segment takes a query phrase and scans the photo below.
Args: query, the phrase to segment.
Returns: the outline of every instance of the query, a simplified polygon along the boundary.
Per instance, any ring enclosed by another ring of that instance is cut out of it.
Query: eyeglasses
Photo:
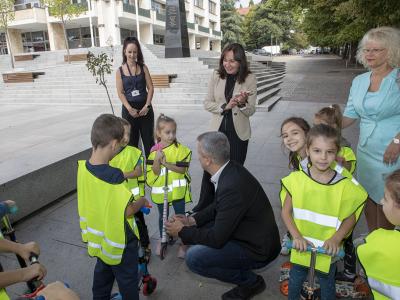
[[[379,53],[387,49],[383,48],[379,49],[375,48],[371,48],[373,49],[364,49],[363,50],[362,49],[363,53],[370,54],[368,53],[375,54]]]

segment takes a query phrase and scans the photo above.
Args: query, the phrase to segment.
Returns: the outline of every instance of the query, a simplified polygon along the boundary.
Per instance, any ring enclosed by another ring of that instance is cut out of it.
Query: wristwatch
[[[398,145],[399,143],[400,145],[400,139],[396,138],[393,138],[393,143]]]
[[[145,106],[148,108],[149,109],[153,106],[150,104]]]

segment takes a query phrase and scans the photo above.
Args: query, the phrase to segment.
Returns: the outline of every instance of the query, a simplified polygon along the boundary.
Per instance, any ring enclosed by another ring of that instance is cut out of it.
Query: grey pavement
[[[334,99],[342,99],[336,103],[345,103],[351,80],[358,71],[346,70],[341,60],[330,57],[290,57],[278,59],[287,61],[288,67],[287,82],[281,93],[286,93],[284,100],[279,102],[271,112],[259,111],[251,117],[252,129],[252,136],[245,165],[261,183],[269,198],[274,210],[276,220],[282,234],[285,229],[280,217],[280,202],[278,196],[281,178],[289,173],[287,156],[282,148],[280,136],[280,125],[285,118],[295,115],[303,117],[310,121],[313,115],[320,107],[331,104]],[[80,295],[81,299],[91,299],[91,291],[92,277],[95,260],[88,257],[85,245],[81,242],[77,210],[76,194],[72,193],[16,224],[16,232],[18,239],[24,242],[34,240],[41,245],[40,261],[48,268],[47,283],[57,280],[66,281]],[[220,299],[220,295],[232,287],[231,285],[198,276],[188,270],[183,260],[176,258],[177,245],[168,248],[167,258],[163,261],[153,255],[149,268],[151,273],[158,279],[157,291],[147,299]],[[40,116],[42,109],[46,112],[42,117],[43,129],[37,129],[38,136],[45,135],[52,136],[46,143],[59,143],[64,139],[63,146],[76,151],[89,146],[89,133],[91,123],[99,113],[109,111],[108,106],[79,106],[67,105],[63,112],[64,106],[43,106],[31,105]],[[202,173],[195,149],[196,136],[208,129],[209,114],[201,109],[195,110],[163,109],[156,111],[156,117],[161,111],[177,120],[177,138],[193,150],[193,156],[190,171],[192,178],[192,189],[194,202],[198,199]],[[24,143],[19,135],[28,136],[33,122],[41,122],[32,120],[19,127],[19,121],[9,116],[20,111],[20,106],[0,106],[0,114],[8,117],[6,124],[1,121],[2,142],[6,143],[7,147],[0,148],[0,155],[7,154],[7,159],[18,159],[18,146],[13,150],[13,144]],[[284,299],[279,290],[279,266],[288,258],[280,257],[266,269],[260,273],[266,280],[267,290],[253,299]],[[157,220],[157,212],[153,209],[150,215],[146,218],[154,250],[158,235]],[[18,268],[14,256],[2,254],[0,259],[5,269]],[[355,146],[358,138],[358,129],[353,127],[343,132],[344,136]],[[18,295],[25,290],[23,283],[8,289],[10,295]],[[364,232],[366,228],[363,219],[357,226],[356,232]],[[63,136],[71,134],[71,145]],[[9,126],[12,133],[7,135],[6,126]],[[60,128],[56,126],[58,119],[61,123]],[[47,124],[53,129],[48,133]],[[66,117],[64,113],[68,116],[78,116],[80,118]],[[34,139],[26,142],[35,144]],[[24,105],[24,110],[31,107]],[[25,153],[30,147],[26,146]]]

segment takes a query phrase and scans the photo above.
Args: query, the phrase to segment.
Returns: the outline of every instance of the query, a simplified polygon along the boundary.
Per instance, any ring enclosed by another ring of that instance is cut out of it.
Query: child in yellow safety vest
[[[146,182],[151,188],[151,201],[157,205],[159,213],[159,223],[160,239],[162,234],[163,220],[164,186],[168,184],[168,203],[174,207],[175,214],[185,214],[185,203],[191,201],[190,182],[190,177],[188,171],[188,165],[191,160],[191,150],[177,141],[176,136],[176,132],[177,126],[175,120],[162,114],[157,118],[155,131],[156,143],[151,150],[147,162],[147,175]],[[184,258],[187,247],[181,244],[178,251],[178,258]],[[156,247],[156,254],[160,256],[161,246],[161,239]],[[166,184],[166,172],[168,172],[168,181]]]
[[[339,104],[334,104],[330,106],[324,107],[317,112],[314,117],[314,125],[323,124],[330,126],[337,130],[341,138],[340,143],[341,148],[336,158],[336,162],[347,169],[352,174],[354,173],[356,165],[356,157],[350,146],[350,143],[341,135],[342,121],[342,113]],[[352,233],[344,240],[344,247],[345,255],[343,260],[344,262],[344,267],[343,272],[338,272],[336,275],[336,280],[349,281],[353,282],[356,277],[356,258],[355,249],[353,245],[353,237]]]
[[[292,170],[301,170],[301,161],[307,158],[306,151],[306,138],[307,134],[310,129],[308,122],[304,119],[299,117],[291,117],[285,120],[284,120],[281,126],[281,131],[280,135],[282,139],[282,143],[289,152],[289,168]],[[281,249],[281,255],[289,255],[290,251],[286,246],[286,242],[291,241],[290,233],[286,232],[282,238]]]
[[[300,170],[293,172],[288,176],[282,179],[282,189],[280,195],[282,206],[282,218],[293,239],[293,248],[291,252],[291,261],[293,265],[289,275],[289,299],[299,299],[303,283],[306,278],[310,264],[310,253],[306,251],[307,245],[324,247],[329,255],[317,254],[316,261],[316,271],[321,288],[321,299],[335,299],[335,276],[336,266],[330,255],[334,256],[339,252],[343,240],[352,230],[367,198],[367,193],[351,175],[344,175],[331,167],[340,148],[340,136],[334,128],[322,124],[312,127],[307,136],[306,151],[310,162]]]
[[[124,137],[121,143],[122,148],[113,158],[110,162],[110,166],[120,169],[123,173],[126,180],[125,183],[128,188],[136,200],[146,195],[144,187],[145,183],[144,170],[144,159],[141,150],[133,146],[129,146],[128,144],[130,140],[131,129],[131,125],[127,120],[120,118],[124,129]],[[150,243],[148,231],[145,221],[144,215],[142,211],[138,211],[135,215],[135,220],[136,218],[139,233],[141,246],[144,250],[145,259],[149,260],[151,255]]]
[[[392,173],[386,178],[384,196],[381,202],[383,206],[383,211],[388,221],[395,226],[395,230],[378,229],[369,234],[357,248],[357,255],[368,279],[368,283],[372,291],[374,298],[378,300],[389,299],[400,299],[400,254],[399,256],[400,243],[400,169]]]
[[[92,290],[94,299],[110,299],[114,281],[116,280],[123,299],[138,300],[138,245],[139,235],[136,223],[133,215],[149,202],[142,197],[134,201],[132,193],[125,184],[125,176],[120,169],[110,166],[110,161],[120,150],[124,135],[124,129],[119,118],[110,114],[103,114],[96,119],[91,130],[92,153],[90,159],[86,161],[78,161],[77,187],[78,209],[82,240],[87,243],[89,256],[97,258],[94,273]]]

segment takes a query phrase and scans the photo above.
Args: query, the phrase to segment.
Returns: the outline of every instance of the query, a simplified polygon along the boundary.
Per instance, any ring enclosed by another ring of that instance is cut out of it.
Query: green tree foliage
[[[243,23],[242,19],[235,9],[235,0],[221,0],[221,30],[223,33],[222,45],[224,46],[230,43],[234,43],[235,42],[239,43],[243,45],[244,44],[243,35],[242,23]]]
[[[381,26],[389,26],[400,27],[400,0],[382,0],[378,1],[374,0],[289,0],[290,4],[292,8],[299,8],[303,10],[304,16],[303,28],[309,39],[312,44],[322,46],[341,46],[346,43],[357,45],[358,42],[369,29]]]
[[[254,6],[254,2],[255,1],[251,0],[249,2],[249,7]]]
[[[252,6],[249,12],[244,19],[244,30],[245,34],[244,39],[248,49],[260,48],[271,43],[271,35],[273,38],[273,45],[278,38],[279,42],[284,42],[290,39],[290,32],[295,29],[295,19],[292,12],[281,8],[285,8],[284,3],[287,1],[264,1],[257,5]]]
[[[14,20],[15,16],[14,7],[14,0],[0,0],[0,31],[4,31],[6,36],[6,40],[8,51],[10,55],[12,68],[14,68],[14,61],[12,53],[10,41],[8,33],[8,26],[10,22]]]
[[[67,21],[74,17],[78,16],[86,10],[86,6],[78,4],[74,4],[69,0],[41,0],[42,4],[48,6],[50,15],[55,17],[61,20],[63,32],[64,32],[64,39],[67,51],[68,63],[70,63],[70,54],[65,25]]]
[[[114,111],[107,84],[107,80],[105,78],[105,74],[111,74],[112,68],[113,59],[109,57],[106,53],[102,52],[98,56],[89,51],[87,58],[86,66],[89,72],[94,76],[97,83],[105,88],[111,108],[113,115]]]

